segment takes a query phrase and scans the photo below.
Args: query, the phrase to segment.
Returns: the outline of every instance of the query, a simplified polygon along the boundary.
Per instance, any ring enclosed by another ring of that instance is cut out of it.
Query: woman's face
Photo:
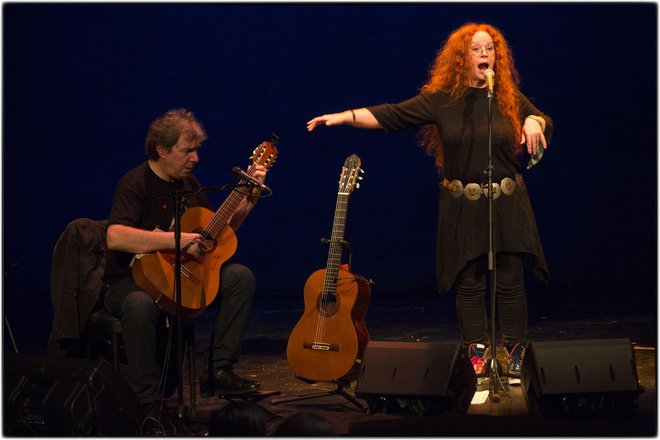
[[[494,69],[495,61],[496,57],[494,44],[489,34],[484,31],[477,31],[474,35],[471,41],[469,52],[469,56],[471,64],[470,83],[471,87],[483,88],[487,86],[486,80],[484,73],[486,69]]]

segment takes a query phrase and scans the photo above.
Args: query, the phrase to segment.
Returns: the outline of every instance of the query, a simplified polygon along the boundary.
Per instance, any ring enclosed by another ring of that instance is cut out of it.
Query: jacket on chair
[[[70,222],[55,245],[51,266],[50,289],[54,317],[47,351],[47,355],[62,356],[80,356],[81,337],[85,332],[87,320],[99,301],[103,288],[103,278],[106,256],[106,237],[107,221],[80,218]]]

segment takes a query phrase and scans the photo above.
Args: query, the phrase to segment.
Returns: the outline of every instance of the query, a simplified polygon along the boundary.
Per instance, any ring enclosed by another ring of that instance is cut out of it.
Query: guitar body
[[[237,248],[237,238],[232,228],[227,223],[215,241],[207,240],[205,244],[208,250],[202,262],[197,262],[188,258],[187,254],[182,251],[181,300],[182,318],[187,319],[195,318],[205,310],[216,298],[220,284],[220,273],[221,265],[229,259],[235,252]],[[145,254],[135,260],[132,267],[132,272],[135,282],[149,293],[165,312],[176,315],[175,279],[174,274],[175,255],[173,251],[158,251],[153,253]],[[193,207],[184,212],[181,217],[181,232],[200,232],[214,216],[214,212],[202,207]]]
[[[297,376],[314,381],[329,381],[341,379],[352,380],[352,376],[357,373],[358,367],[356,360],[361,358],[369,337],[364,320],[370,299],[369,283],[363,278],[344,270],[340,270],[335,295],[324,295],[324,281],[326,277],[326,268],[313,273],[308,279],[304,288],[304,296],[305,310],[289,337],[287,348],[287,358],[290,366]]]

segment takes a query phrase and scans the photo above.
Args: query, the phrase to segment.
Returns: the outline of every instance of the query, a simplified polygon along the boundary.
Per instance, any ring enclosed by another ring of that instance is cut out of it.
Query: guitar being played
[[[197,316],[215,299],[219,286],[219,270],[222,264],[234,254],[237,248],[236,230],[254,205],[246,188],[236,188],[215,213],[204,207],[192,207],[185,211],[181,217],[181,230],[192,238],[181,249],[187,252],[182,259],[181,278],[182,304],[181,309],[184,317],[189,318]],[[138,286],[144,288],[164,310],[171,314],[176,313],[176,300],[174,280],[174,254],[170,251],[159,250],[153,253],[136,255],[132,268],[133,277]],[[255,149],[251,158],[253,162],[242,182],[262,182],[266,170],[276,161],[277,149],[274,142],[264,142]],[[241,171],[235,166],[236,171]]]

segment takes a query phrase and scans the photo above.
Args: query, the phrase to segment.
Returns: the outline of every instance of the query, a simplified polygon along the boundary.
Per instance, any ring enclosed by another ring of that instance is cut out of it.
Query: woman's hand
[[[307,122],[307,130],[311,132],[319,125],[329,126],[346,124],[353,120],[353,118],[350,111],[346,111],[340,113],[328,114],[316,117],[311,120]]]
[[[522,130],[522,135],[520,144],[526,144],[528,153],[531,155],[535,155],[540,145],[545,149],[547,149],[547,145],[545,137],[543,133],[544,125],[541,121],[546,122],[540,117],[526,117]]]

